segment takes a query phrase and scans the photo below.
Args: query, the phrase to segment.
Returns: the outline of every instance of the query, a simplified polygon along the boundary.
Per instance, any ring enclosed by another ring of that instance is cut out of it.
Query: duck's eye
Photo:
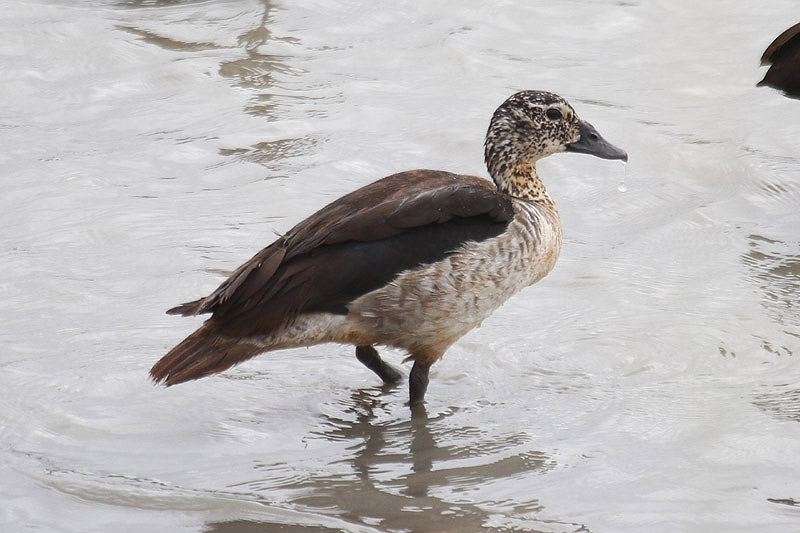
[[[561,111],[555,108],[549,108],[546,112],[546,116],[551,120],[559,120],[563,118]]]

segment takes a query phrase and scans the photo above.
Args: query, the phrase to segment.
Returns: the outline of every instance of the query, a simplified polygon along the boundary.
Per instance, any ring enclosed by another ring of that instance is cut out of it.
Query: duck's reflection
[[[489,440],[479,428],[453,426],[452,418],[459,410],[452,408],[430,417],[422,408],[414,412],[414,416],[394,417],[399,394],[386,394],[385,388],[359,389],[329,414],[323,414],[319,428],[311,437],[329,442],[346,442],[353,454],[342,461],[351,466],[350,473],[341,473],[341,464],[334,465],[338,474],[320,474],[298,482],[298,495],[290,503],[293,509],[304,509],[313,514],[333,515],[356,527],[404,531],[554,531],[589,531],[585,526],[566,522],[540,521],[541,505],[531,494],[532,487],[523,480],[533,471],[544,471],[552,467],[552,460],[541,452],[519,449],[528,439],[522,434],[495,436]],[[212,532],[239,533],[261,531],[337,531],[325,527],[237,521],[209,525]],[[511,480],[520,478],[520,485],[513,502],[501,499],[478,504],[468,503],[469,497],[457,497],[499,480]],[[491,526],[492,519],[497,516],[500,506],[518,525]],[[476,436],[474,446],[458,446],[453,436]]]
[[[800,247],[799,242],[786,242],[760,235],[753,234],[748,236],[748,251],[743,257],[743,262],[751,272],[750,278],[758,285],[761,291],[761,304],[772,319],[771,323],[777,326],[768,335],[759,335],[762,349],[766,352],[778,356],[793,356],[797,351],[797,340],[800,335],[800,323],[797,312],[797,295],[800,290],[800,255],[797,251]],[[785,382],[782,376],[780,383],[771,385],[763,384],[754,395],[754,405],[778,418],[800,421],[800,391],[795,384]]]
[[[754,394],[753,401],[754,405],[775,417],[780,419],[800,422],[800,389],[790,385],[762,385]]]
[[[423,404],[412,408],[409,419],[386,424],[377,421],[376,411],[386,411],[389,407],[384,393],[392,387],[386,385],[375,389],[361,389],[353,393],[348,413],[355,415],[355,420],[349,422],[327,415],[323,418],[328,429],[320,434],[325,439],[356,441],[362,440],[364,444],[354,456],[351,462],[361,481],[372,486],[371,473],[391,465],[410,463],[410,472],[404,475],[405,485],[401,489],[401,493],[415,497],[428,497],[428,489],[432,481],[429,474],[433,470],[434,459],[443,459],[441,450],[437,445],[430,427],[431,421]],[[396,446],[402,441],[408,442],[408,452],[404,453]],[[391,449],[398,450],[392,454]]]
[[[768,338],[762,337],[762,346],[766,351],[779,356],[789,356],[796,352],[797,339],[800,334],[800,323],[797,311],[797,295],[800,290],[800,242],[786,242],[760,235],[753,234],[748,236],[748,251],[743,257],[743,262],[750,270],[752,280],[760,287],[762,294],[761,303],[779,329]]]

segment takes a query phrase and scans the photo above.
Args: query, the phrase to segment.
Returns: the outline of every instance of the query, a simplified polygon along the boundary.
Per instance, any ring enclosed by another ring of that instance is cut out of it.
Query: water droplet
[[[627,165],[625,165],[623,174],[618,183],[617,188],[619,192],[623,193],[627,192],[628,188],[626,181],[627,173]]]

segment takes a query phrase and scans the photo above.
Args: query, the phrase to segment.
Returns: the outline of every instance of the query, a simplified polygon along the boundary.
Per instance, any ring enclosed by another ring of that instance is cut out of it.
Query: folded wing
[[[392,175],[353,192],[328,205],[302,222],[240,267],[208,297],[170,309],[171,314],[192,315],[211,312],[214,325],[227,335],[242,336],[267,333],[306,312],[325,312],[346,314],[349,302],[388,283],[403,271],[440,260],[470,241],[478,241],[497,236],[503,232],[513,216],[513,207],[508,197],[498,193],[492,183],[484,179],[435,171],[419,170]]]

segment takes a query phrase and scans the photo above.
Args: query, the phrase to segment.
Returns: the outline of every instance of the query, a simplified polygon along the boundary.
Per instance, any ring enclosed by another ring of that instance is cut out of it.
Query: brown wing
[[[776,60],[779,52],[789,41],[794,39],[800,35],[800,23],[798,23],[781,33],[767,48],[762,55],[761,60],[761,65],[763,66],[771,64]]]
[[[291,320],[301,312],[322,311],[345,313],[349,301],[390,281],[401,271],[438,260],[457,249],[465,242],[485,239],[500,234],[513,216],[513,208],[508,197],[497,192],[493,184],[485,179],[436,171],[419,170],[395,174],[366,186],[335,201],[306,219],[240,267],[208,297],[173,308],[168,313],[188,315],[213,312],[213,322],[230,335],[243,335],[265,331]]]

